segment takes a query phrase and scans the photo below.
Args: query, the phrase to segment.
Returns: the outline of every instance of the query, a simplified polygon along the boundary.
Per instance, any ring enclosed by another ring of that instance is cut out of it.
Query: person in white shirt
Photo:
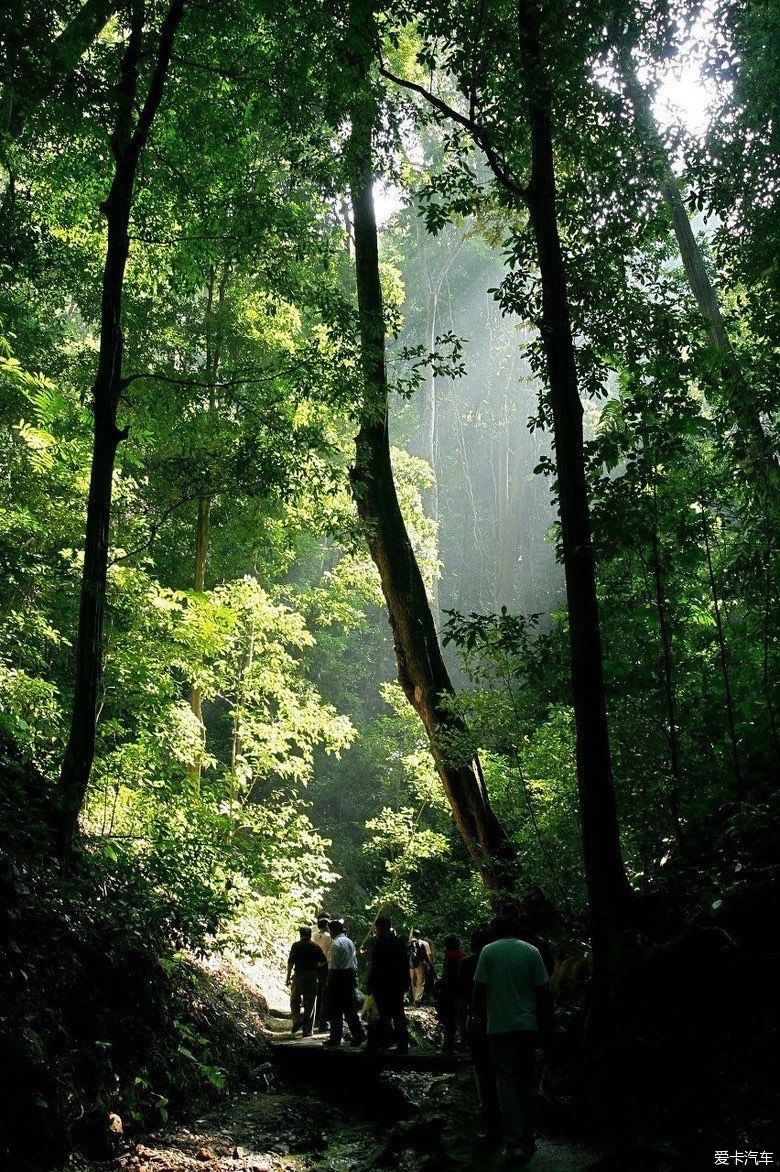
[[[509,916],[499,916],[490,925],[497,939],[482,948],[474,975],[474,1020],[486,1024],[487,1042],[495,1073],[506,1147],[504,1157],[524,1163],[529,1160],[535,1149],[531,1112],[538,1046],[548,1041],[552,1025],[552,1015],[548,977],[542,957],[537,948],[520,938],[520,926]]]
[[[315,1032],[324,1032],[328,1027],[326,1000],[327,966],[317,972],[317,992],[315,1022]],[[327,962],[331,950],[332,940],[328,929],[330,921],[328,916],[320,916],[317,921],[317,927],[313,930],[312,937],[313,942],[318,945],[324,954]]]
[[[329,925],[331,944],[328,960],[327,994],[326,998],[330,1029],[329,1038],[324,1042],[324,1046],[336,1047],[341,1045],[345,1018],[349,1028],[351,1045],[359,1045],[364,1041],[366,1035],[357,1011],[356,1000],[357,957],[354,942],[345,935],[343,921],[333,920]]]

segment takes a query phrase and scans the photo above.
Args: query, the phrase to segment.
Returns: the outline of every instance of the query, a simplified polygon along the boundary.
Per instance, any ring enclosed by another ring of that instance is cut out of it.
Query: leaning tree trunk
[[[620,929],[625,921],[630,892],[623,863],[615,802],[606,709],[601,636],[583,447],[582,405],[579,397],[566,277],[558,229],[551,107],[539,35],[536,5],[519,4],[518,21],[531,143],[531,176],[527,197],[542,283],[541,332],[545,351],[553,420],[560,517],[569,622],[572,690],[576,732],[576,752],[581,828],[593,954],[595,985],[603,990],[610,984],[620,946]]]
[[[727,407],[742,437],[742,447],[751,470],[751,480],[761,486],[763,496],[776,503],[780,480],[780,467],[772,444],[761,423],[758,410],[751,405],[743,374],[729,338],[716,291],[710,278],[665,148],[654,118],[648,93],[638,78],[628,44],[620,40],[617,50],[621,74],[634,111],[639,136],[646,148],[649,167],[667,206],[688,284],[702,316],[708,324],[710,341],[720,357]]]
[[[71,725],[60,776],[58,796],[59,849],[64,854],[69,850],[87,788],[94,757],[98,699],[103,653],[103,635],[113,474],[117,445],[128,434],[117,427],[118,400],[123,387],[122,365],[124,340],[121,325],[124,278],[129,249],[129,222],[138,163],[159,106],[176,31],[182,18],[185,0],[173,0],[162,24],[154,67],[143,107],[133,128],[133,112],[138,90],[138,74],[143,48],[143,7],[136,3],[132,9],[129,41],[122,61],[117,119],[112,141],[115,166],[113,181],[103,207],[107,220],[107,246],[102,285],[100,346],[96,376],[93,387],[94,437],[86,526]]]
[[[364,392],[362,418],[356,442],[353,488],[358,512],[365,529],[371,555],[378,569],[392,628],[401,686],[426,728],[434,761],[461,835],[488,888],[497,893],[512,890],[514,853],[511,843],[490,805],[479,761],[464,753],[465,725],[446,706],[454,691],[445,667],[425,587],[401,513],[391,467],[388,424],[388,389],[385,360],[385,326],[379,271],[377,231],[374,206],[371,140],[377,114],[368,79],[373,50],[373,14],[369,0],[354,0],[352,11],[355,95],[353,100],[349,159]]]

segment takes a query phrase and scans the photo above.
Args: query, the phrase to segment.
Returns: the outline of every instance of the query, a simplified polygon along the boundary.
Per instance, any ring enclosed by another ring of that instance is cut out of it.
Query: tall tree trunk
[[[459,562],[460,568],[457,595],[457,610],[463,612],[474,607],[473,580],[475,579],[481,584],[486,578],[483,553],[484,545],[480,538],[480,527],[476,502],[469,461],[469,446],[466,442],[464,422],[460,409],[456,409],[455,427],[457,432],[457,442],[460,452],[460,472],[463,481],[462,510],[460,517],[462,534],[462,547]]]
[[[506,567],[502,565],[502,553],[509,515],[509,443],[506,394],[505,396],[503,424],[494,435],[492,456],[495,509],[495,528],[496,570],[494,595],[498,606],[506,599],[499,600],[502,590],[502,569],[505,573]]]
[[[103,207],[107,218],[108,234],[102,289],[100,345],[96,378],[93,386],[94,440],[87,513],[71,725],[60,776],[58,797],[59,847],[63,855],[69,850],[88,783],[94,757],[98,699],[103,653],[103,624],[105,604],[113,474],[117,445],[128,434],[117,427],[118,400],[123,386],[122,367],[124,342],[121,324],[124,277],[129,248],[129,222],[138,163],[161,99],[175,34],[182,17],[185,0],[173,0],[163,21],[151,81],[138,120],[133,128],[133,111],[138,89],[138,73],[143,47],[143,7],[136,3],[132,9],[129,41],[122,62],[116,125],[112,139],[115,169],[110,191]]]
[[[215,266],[211,265],[208,273],[206,307],[204,324],[205,346],[205,368],[206,380],[209,384],[208,415],[210,420],[216,415],[216,388],[221,358],[223,332],[222,313],[229,272],[226,265],[218,284]],[[195,541],[194,588],[199,594],[205,590],[206,574],[209,548],[212,495],[205,487],[199,494]],[[200,748],[196,759],[190,767],[189,771],[196,793],[200,792],[203,759],[206,743],[206,731],[202,706],[202,689],[194,682],[190,695],[190,706],[200,726]],[[217,304],[215,310],[215,293]]]
[[[356,441],[353,487],[358,512],[364,526],[371,555],[378,568],[392,628],[401,686],[425,726],[434,760],[461,835],[488,888],[497,893],[513,888],[513,847],[490,805],[479,760],[465,760],[454,744],[466,731],[461,721],[447,710],[446,702],[454,693],[444,662],[424,585],[400,509],[391,467],[388,427],[388,390],[385,360],[385,326],[379,271],[377,232],[373,199],[372,134],[377,117],[369,76],[375,45],[374,17],[370,0],[353,0],[351,15],[351,48],[355,90],[352,104],[349,161],[364,390],[362,418]]]
[[[499,454],[496,493],[496,514],[497,524],[495,606],[499,610],[503,605],[510,611],[516,609],[517,598],[516,579],[520,554],[520,545],[523,529],[528,523],[528,518],[522,514],[526,486],[522,475],[517,451],[518,441],[515,424],[509,406],[512,381],[510,376],[504,398],[503,425],[499,437]]]
[[[762,485],[763,493],[776,501],[780,480],[780,469],[773,446],[762,425],[757,409],[751,405],[747,386],[729,338],[716,291],[710,278],[665,148],[654,118],[649,96],[638,77],[627,40],[617,38],[617,50],[620,69],[634,112],[639,136],[647,149],[647,161],[668,209],[688,283],[700,311],[708,325],[711,344],[719,352],[728,409],[740,432],[752,479]]]
[[[435,365],[431,359],[426,368],[425,378],[420,389],[420,453],[432,469],[433,479],[430,489],[422,493],[423,510],[438,525],[439,513],[437,461],[438,437],[437,433],[438,411]],[[421,271],[425,274],[426,284],[425,343],[430,355],[436,351],[438,294],[430,268],[426,244],[426,230],[419,217],[417,221],[418,242],[418,255]],[[434,622],[438,631],[439,623],[439,613],[438,578],[434,577],[431,588]]]
[[[661,640],[664,689],[667,713],[667,740],[669,756],[670,781],[669,804],[678,846],[683,844],[683,836],[679,802],[680,780],[679,745],[676,712],[676,700],[673,675],[671,632],[662,572],[657,509],[657,490],[654,476],[652,487],[653,497],[653,515],[651,529],[651,551],[655,602]]]
[[[702,520],[702,529],[710,590],[713,604],[720,664],[724,688],[724,697],[734,773],[735,785],[735,794],[738,806],[742,804],[743,796],[743,781],[737,735],[729,665],[719,597],[715,578],[709,529],[709,514],[705,504],[703,491],[700,491],[700,504]]]
[[[529,524],[528,513],[525,503],[527,497],[526,486],[515,460],[514,474],[510,478],[509,495],[504,526],[500,529],[498,547],[497,590],[496,603],[497,607],[505,606],[511,611],[516,609],[525,610],[529,592],[524,591],[519,599],[516,581],[520,559],[520,549],[523,532]]]
[[[626,918],[630,891],[623,863],[615,802],[607,721],[598,602],[583,449],[583,411],[579,396],[566,279],[558,227],[550,97],[541,47],[536,4],[518,4],[518,24],[531,143],[531,176],[527,198],[542,282],[542,317],[540,325],[545,351],[554,429],[555,451],[570,636],[572,691],[576,730],[576,752],[580,816],[596,989],[603,992],[609,987],[620,948],[620,929]]]

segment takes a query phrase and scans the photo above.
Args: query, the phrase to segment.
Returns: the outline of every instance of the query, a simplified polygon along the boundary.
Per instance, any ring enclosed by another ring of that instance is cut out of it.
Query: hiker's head
[[[446,951],[458,951],[460,948],[460,942],[459,938],[453,935],[445,937],[444,944]]]
[[[523,914],[519,914],[513,918],[515,929],[515,933],[520,939],[528,940],[534,937],[534,930],[532,922],[530,918]]]
[[[335,937],[344,933],[344,923],[340,920],[331,920],[329,923],[329,931],[332,937]]]
[[[482,923],[476,927],[471,936],[471,948],[473,953],[479,954],[486,945],[494,940],[493,932],[490,925],[486,923]]]
[[[377,935],[385,935],[390,933],[392,925],[389,917],[382,915],[376,917],[374,924],[374,927]]]
[[[320,916],[317,921],[317,925],[320,930],[325,931],[329,930],[330,921],[327,916]]]
[[[511,937],[517,937],[519,934],[519,928],[516,920],[505,914],[501,914],[493,919],[490,926],[493,935],[495,939],[501,939]]]
[[[299,935],[302,940],[311,940],[312,935],[312,931],[311,927],[307,926],[300,926],[299,929]]]

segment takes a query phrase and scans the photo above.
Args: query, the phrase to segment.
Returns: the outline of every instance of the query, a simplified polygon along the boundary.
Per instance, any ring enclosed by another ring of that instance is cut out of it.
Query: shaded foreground
[[[409,1010],[414,1046],[408,1060],[386,1055],[377,1063],[347,1048],[334,1052],[290,1039],[285,990],[259,967],[241,972],[215,959],[202,966],[166,948],[162,927],[154,928],[154,903],[139,901],[138,884],[106,879],[93,856],[85,854],[79,871],[66,877],[18,864],[1,876],[6,911],[7,1002],[12,1011],[0,1016],[0,1167],[5,1172],[40,1172],[44,1169],[179,1172],[190,1167],[247,1172],[276,1169],[505,1168],[476,1137],[478,1114],[471,1070],[443,1061],[432,1010]],[[679,928],[682,899],[679,878],[669,887],[678,904],[663,947],[639,949],[620,986],[619,1020],[612,1046],[595,1056],[584,1046],[587,967],[562,957],[554,971],[560,1031],[548,1056],[540,1105],[540,1145],[530,1169],[673,1172],[710,1167],[715,1149],[775,1149],[771,1137],[775,1106],[777,958],[765,929],[778,918],[774,872],[765,870],[722,890],[715,909],[700,908]],[[111,1128],[111,1117],[121,1117],[123,1135]]]
[[[477,1135],[478,1115],[470,1063],[460,1055],[453,1063],[437,1051],[435,1013],[427,1009],[408,1011],[415,1045],[407,1058],[385,1054],[378,1061],[346,1046],[336,1051],[323,1049],[318,1038],[305,1042],[290,1037],[288,1015],[271,1008],[266,1015],[257,1066],[246,1079],[246,1087],[184,1124],[166,1127],[118,1141],[113,1158],[98,1160],[73,1154],[62,1172],[157,1172],[346,1172],[375,1169],[504,1169],[508,1165]],[[575,1140],[540,1136],[538,1150],[528,1167],[533,1172],[582,1172],[597,1167],[597,1151]]]
[[[465,1168],[502,1169],[508,1166],[476,1134],[476,1108],[470,1068],[464,1066],[440,1075],[408,1068],[380,1073],[366,1084],[362,1056],[346,1051],[335,1054],[282,1041],[274,1050],[289,1061],[290,1051],[312,1049],[308,1074],[316,1078],[326,1066],[332,1073],[338,1064],[342,1078],[331,1078],[328,1090],[290,1082],[264,1069],[260,1076],[266,1089],[242,1092],[234,1101],[197,1119],[190,1126],[167,1129],[147,1135],[124,1147],[112,1161],[91,1162],[75,1156],[67,1167],[82,1172],[110,1172],[133,1169],[139,1172],[187,1172],[194,1168],[215,1172],[319,1172],[383,1168],[414,1169]],[[543,1136],[529,1168],[533,1172],[582,1172],[597,1166],[597,1153],[585,1144]],[[433,1053],[414,1055],[422,1065],[438,1057]]]

